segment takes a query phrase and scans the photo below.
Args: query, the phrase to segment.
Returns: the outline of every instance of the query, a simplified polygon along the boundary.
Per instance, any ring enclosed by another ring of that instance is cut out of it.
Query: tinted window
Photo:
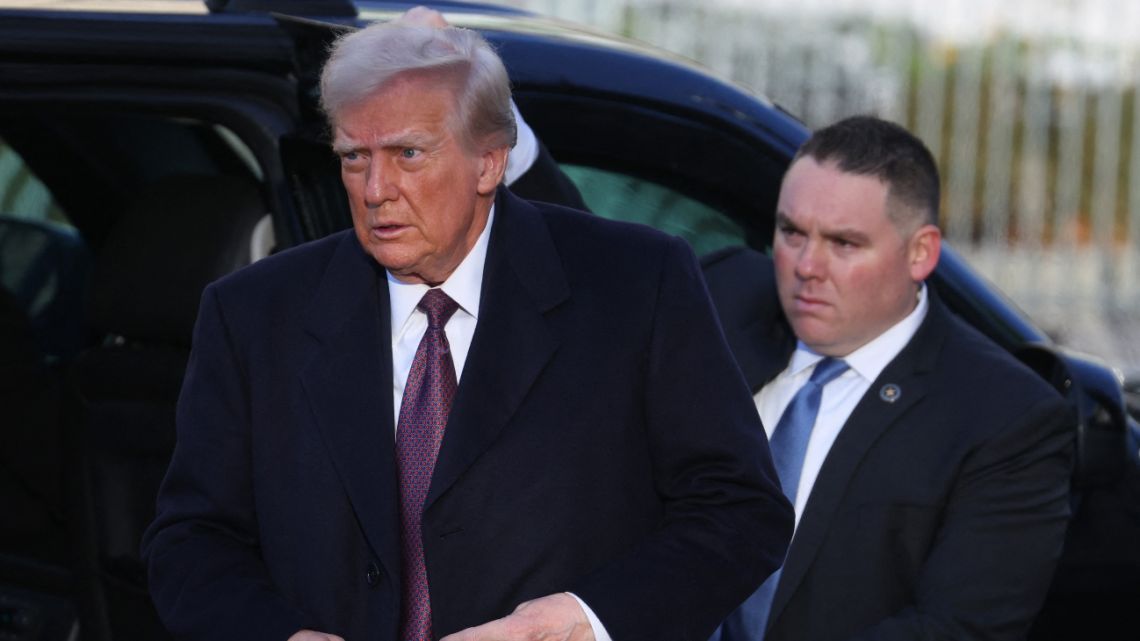
[[[32,172],[21,157],[4,140],[0,138],[0,216],[40,222],[62,227],[73,227],[65,214],[46,187]]]
[[[11,307],[9,313],[21,315],[20,323],[26,323],[34,335],[41,353],[48,358],[55,358],[72,353],[81,347],[84,340],[82,322],[84,288],[90,261],[87,246],[45,185],[38,179],[15,151],[0,139],[0,286]]]
[[[707,253],[726,246],[747,244],[745,230],[723,212],[710,205],[680,193],[670,187],[634,176],[583,165],[563,164],[562,169],[578,187],[591,211],[607,218],[647,224],[687,240],[698,254]]]
[[[700,116],[657,111],[638,105],[556,93],[530,94],[524,90],[516,94],[521,112],[557,161],[576,184],[590,208],[603,216],[642,222],[687,239],[699,255],[728,245],[745,244],[764,249],[771,243],[773,214],[783,166],[728,124]]]

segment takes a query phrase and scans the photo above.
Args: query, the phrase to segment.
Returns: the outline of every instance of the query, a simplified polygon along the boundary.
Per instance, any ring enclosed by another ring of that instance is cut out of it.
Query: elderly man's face
[[[887,216],[889,188],[876,177],[845,173],[832,163],[820,164],[809,156],[796,161],[787,172],[779,195],[773,252],[780,302],[797,337],[816,352],[831,356],[846,356],[884,332],[914,309],[918,285],[937,264],[940,237],[937,228],[928,224],[905,236]]]
[[[468,149],[460,138],[453,85],[437,74],[406,73],[394,78],[368,99],[345,109],[335,124],[334,148],[341,160],[342,178],[349,198],[355,232],[365,250],[399,280],[404,282],[438,284],[448,277],[471,249],[485,226],[491,202],[505,165],[507,148],[481,152]]]

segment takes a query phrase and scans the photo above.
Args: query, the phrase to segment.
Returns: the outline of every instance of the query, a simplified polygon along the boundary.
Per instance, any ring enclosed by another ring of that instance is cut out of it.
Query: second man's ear
[[[923,281],[933,272],[937,265],[940,256],[941,238],[941,233],[938,227],[934,225],[924,225],[914,232],[909,243],[908,255],[911,279],[915,282]]]

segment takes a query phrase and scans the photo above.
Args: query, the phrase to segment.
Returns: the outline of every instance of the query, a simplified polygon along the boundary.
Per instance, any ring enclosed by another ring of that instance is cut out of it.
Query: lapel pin
[[[889,403],[893,403],[899,399],[901,395],[901,390],[899,386],[893,383],[889,383],[882,386],[879,392],[879,395],[882,400]]]

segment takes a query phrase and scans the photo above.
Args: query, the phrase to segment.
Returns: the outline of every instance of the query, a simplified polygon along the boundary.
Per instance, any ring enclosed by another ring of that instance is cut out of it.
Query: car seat
[[[68,227],[4,214],[0,218],[0,412],[0,507],[0,629],[5,620],[21,620],[39,632],[37,638],[62,639],[73,633],[76,624],[75,585],[72,569],[73,560],[64,479],[70,460],[63,436],[64,378],[65,366],[87,338],[83,310],[91,256],[77,232]]]
[[[88,627],[104,628],[96,636],[123,638],[166,638],[146,594],[145,570],[138,553],[142,533],[155,515],[155,497],[173,450],[175,435],[175,408],[187,359],[201,292],[209,282],[249,263],[252,230],[266,211],[257,183],[231,176],[194,174],[163,177],[146,186],[114,223],[95,259],[89,319],[102,338],[96,346],[81,353],[74,363],[72,383],[79,402],[79,446],[82,462],[78,491],[84,494],[77,508],[79,521],[84,524]]]
[[[79,236],[69,228],[0,214],[0,405],[4,412],[0,434],[0,503],[8,514],[20,517],[0,520],[0,550],[45,562],[57,562],[66,556],[66,534],[62,517],[60,419],[61,391],[58,364],[76,354],[84,340],[83,304],[90,254]]]

